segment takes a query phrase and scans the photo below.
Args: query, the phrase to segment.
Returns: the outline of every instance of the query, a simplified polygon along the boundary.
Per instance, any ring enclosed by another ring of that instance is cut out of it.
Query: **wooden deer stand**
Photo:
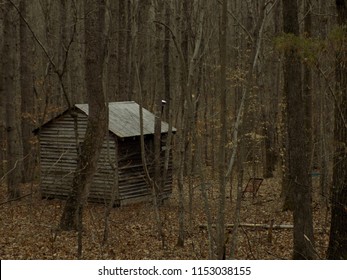
[[[246,196],[245,195],[245,193],[252,193],[254,199],[263,181],[263,178],[250,178],[245,188],[242,193],[242,197]]]

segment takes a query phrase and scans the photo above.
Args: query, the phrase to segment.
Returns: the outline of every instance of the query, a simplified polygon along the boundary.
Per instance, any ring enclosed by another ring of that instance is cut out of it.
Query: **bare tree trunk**
[[[224,0],[222,6],[222,12],[220,30],[219,36],[220,44],[220,67],[221,65],[220,74],[220,133],[219,154],[218,158],[219,162],[219,190],[217,222],[217,259],[225,259],[225,194],[226,188],[225,165],[226,162],[225,153],[227,138],[227,127],[226,123],[227,113],[227,103],[226,95],[227,97],[226,74],[227,43],[227,13],[228,1]]]
[[[304,96],[302,80],[302,67],[299,55],[295,49],[291,48],[285,52],[284,65],[284,93],[286,97],[288,133],[288,142],[289,188],[286,195],[292,197],[294,225],[294,242],[293,259],[311,259],[315,258],[313,233],[313,227],[311,203],[312,198],[311,189],[310,160],[311,162],[311,149],[310,145],[311,141],[311,128],[307,116],[308,99]],[[287,0],[283,0],[283,22],[284,32],[299,37],[298,9],[296,1]]]
[[[185,241],[185,208],[184,203],[185,199],[184,194],[184,176],[186,153],[187,129],[188,110],[185,109],[185,104],[190,101],[187,100],[188,90],[187,84],[188,84],[188,72],[189,49],[188,40],[189,36],[187,16],[187,11],[189,4],[187,0],[184,0],[180,7],[180,17],[181,39],[180,48],[176,47],[180,55],[180,83],[181,95],[179,96],[180,118],[179,122],[178,147],[178,161],[177,178],[179,198],[178,209],[178,219],[179,225],[177,242],[177,246],[184,247]],[[178,45],[176,41],[175,45]]]
[[[115,205],[115,202],[119,200],[119,173],[118,164],[119,160],[118,145],[118,141],[116,136],[114,139],[114,144],[115,148],[114,159],[115,159],[113,162],[111,155],[110,157],[110,152],[109,145],[110,147],[109,139],[110,141],[109,136],[107,140],[107,144],[108,162],[112,168],[113,174],[113,183],[111,187],[111,198],[105,210],[104,235],[103,233],[103,243],[104,245],[107,241],[109,236],[109,216],[111,213],[111,211]]]
[[[202,197],[203,202],[202,200],[204,210],[207,220],[208,241],[209,243],[209,259],[215,259],[215,251],[214,253],[215,240],[213,235],[212,226],[212,217],[208,196],[208,186],[206,183],[205,175],[203,167],[204,167],[202,158],[203,151],[202,146],[203,140],[202,142],[202,137],[198,137],[197,158],[198,156],[197,162],[199,175],[200,177],[200,189]]]
[[[2,54],[2,75],[3,92],[0,93],[6,96],[6,120],[7,142],[7,168],[6,172],[7,176],[7,180],[8,196],[10,200],[20,196],[20,192],[19,185],[22,181],[22,163],[23,159],[21,137],[20,129],[21,125],[20,120],[20,99],[17,93],[18,91],[18,79],[17,66],[18,60],[17,53],[19,18],[17,12],[14,8],[13,5],[6,2],[3,7],[4,11],[3,45]]]
[[[118,84],[119,86],[118,61],[118,31],[119,27],[118,26],[119,22],[118,15],[118,2],[113,0],[107,0],[109,9],[110,16],[108,36],[108,46],[107,69],[107,95],[109,99],[108,101],[116,101],[120,96],[117,94],[119,89]]]
[[[313,168],[313,164],[312,160],[314,156],[313,153],[313,140],[312,117],[312,72],[309,65],[306,63],[304,63],[303,72],[303,91],[305,110],[305,114],[304,121],[306,128],[306,133],[308,137],[307,142],[307,151],[309,154],[310,159],[309,164],[309,174]],[[309,38],[312,36],[312,8],[311,1],[306,0],[304,10],[305,10],[304,29],[305,36]],[[311,189],[312,187],[312,178],[313,177],[309,176],[308,181]]]
[[[242,196],[243,176],[243,160],[244,156],[243,155],[244,151],[242,150],[246,147],[242,147],[240,153],[240,159],[238,163],[238,181],[237,186],[236,203],[234,215],[234,220],[233,233],[231,241],[230,258],[230,259],[234,259],[237,246],[238,236],[238,231],[240,223],[241,204],[242,200]]]
[[[2,182],[5,178],[6,168],[6,153],[5,155],[6,149],[6,142],[5,123],[5,107],[6,109],[5,102],[5,97],[3,89],[3,85],[4,84],[0,83],[0,182]],[[0,73],[2,73],[2,65],[0,65]],[[1,13],[1,8],[0,11]]]
[[[347,260],[347,149],[346,151],[347,143],[347,51],[345,45],[341,45],[336,57],[336,90],[335,113],[334,136],[335,149],[333,173],[332,203],[331,224],[329,245],[327,255],[327,259],[334,259]],[[338,24],[343,32],[344,40],[347,36],[346,26],[347,22],[347,4],[346,0],[336,0],[336,5],[338,16]]]
[[[86,91],[85,86],[85,82],[84,45],[79,42],[84,42],[84,21],[79,19],[83,19],[84,5],[85,5],[84,1],[68,1],[67,6],[68,4],[69,17],[66,28],[68,33],[68,40],[74,39],[71,48],[68,61],[69,82],[70,86],[71,96],[72,103],[84,103],[86,99],[85,94]]]
[[[23,181],[28,182],[33,179],[34,169],[34,151],[32,141],[32,130],[34,129],[35,115],[35,105],[34,86],[33,82],[34,80],[32,68],[33,62],[33,50],[32,37],[23,19],[21,17],[20,24],[20,68],[21,106],[21,124],[23,148]],[[24,18],[28,18],[28,1],[20,0],[19,8]]]
[[[138,66],[136,66],[136,74],[139,90],[140,105],[139,107],[140,129],[140,138],[141,154],[141,158],[144,171],[145,175],[145,179],[150,189],[152,195],[155,214],[155,218],[158,232],[158,237],[161,241],[163,250],[166,246],[166,242],[164,234],[162,227],[162,221],[159,207],[158,203],[158,199],[156,186],[156,182],[154,182],[149,173],[146,157],[145,145],[144,136],[143,129],[144,131],[143,114],[143,108],[142,87],[139,72]]]
[[[127,50],[127,13],[126,4],[127,0],[119,0],[118,13],[118,21],[119,19],[118,26],[119,30],[118,31],[118,85],[118,100],[120,101],[129,100],[129,94],[128,90],[129,88],[128,84],[129,80],[128,73],[127,60],[128,56],[127,54],[129,50]]]
[[[164,42],[163,63],[164,85],[164,93],[166,104],[164,110],[164,116],[166,121],[170,119],[170,107],[172,106],[171,97],[171,81],[170,60],[170,34],[169,30],[166,26],[165,28],[164,33]],[[170,1],[166,1],[164,2],[165,14],[165,25],[170,27],[170,18],[171,20],[170,13],[171,13],[170,8]]]
[[[327,209],[327,211],[330,206],[329,197],[329,190],[328,183],[329,185],[328,175],[329,173],[328,168],[328,164],[329,160],[328,160],[327,137],[327,131],[326,127],[327,125],[327,121],[325,117],[325,112],[327,112],[327,105],[325,101],[325,95],[320,93],[319,97],[319,132],[317,138],[319,137],[320,141],[319,142],[319,152],[320,158],[319,162],[320,172],[320,193],[322,201]],[[320,92],[324,93],[323,92],[322,87],[320,82],[319,84]]]
[[[142,89],[141,92],[142,96],[136,98],[143,98],[145,103],[148,92],[148,83],[150,71],[149,70],[150,66],[150,62],[148,59],[150,46],[149,43],[149,12],[151,5],[151,0],[144,0],[142,1],[138,1],[137,14],[137,20],[136,47],[136,51],[134,55],[138,69],[138,74],[141,84]],[[145,105],[146,103],[142,104]]]
[[[0,182],[3,182],[5,178],[6,168],[6,131],[5,127],[6,125],[5,121],[6,113],[6,97],[4,89],[4,86],[2,78],[3,78],[5,73],[5,69],[3,64],[1,60],[0,65],[0,120]],[[4,8],[4,4],[0,7],[0,19],[2,23],[2,25],[0,29],[0,54],[2,55],[4,54],[3,50],[4,44],[4,32],[3,28],[4,20],[4,16],[6,12]]]
[[[169,130],[165,140],[165,146],[166,148],[164,156],[164,163],[162,181],[162,190],[164,189],[168,176],[169,162],[172,157],[172,134],[173,114],[173,110],[172,106],[173,104],[171,94],[171,82],[170,59],[170,31],[168,27],[170,24],[170,4],[169,0],[164,2],[165,16],[165,24],[166,26],[164,32],[164,41],[163,64],[164,88],[165,104],[162,104],[162,110],[161,114],[165,121],[169,123]]]
[[[156,34],[155,49],[157,54],[156,59],[156,64],[155,71],[156,75],[155,84],[155,113],[154,136],[154,181],[157,199],[159,200],[158,202],[160,203],[160,197],[162,184],[161,182],[162,178],[161,159],[161,131],[162,109],[162,100],[163,84],[162,82],[164,77],[163,77],[162,50],[162,42],[163,28],[160,24],[156,24]],[[157,21],[161,21],[163,6],[159,0],[155,8],[155,16]]]
[[[132,10],[133,1],[131,0],[127,0],[127,10],[126,31],[126,67],[127,81],[126,79],[127,87],[127,100],[133,100],[133,85],[135,80],[134,75],[134,66],[133,53],[135,49],[134,47],[133,40],[133,27],[132,23],[133,19]]]
[[[86,86],[88,95],[89,113],[87,128],[84,141],[81,146],[81,151],[77,162],[77,166],[72,184],[72,191],[65,206],[60,223],[61,230],[81,230],[83,209],[87,199],[90,186],[97,168],[97,164],[105,134],[108,126],[108,118],[106,102],[103,90],[102,77],[103,70],[104,52],[103,44],[104,40],[103,36],[105,4],[104,1],[88,0],[85,7],[85,30],[86,82]]]

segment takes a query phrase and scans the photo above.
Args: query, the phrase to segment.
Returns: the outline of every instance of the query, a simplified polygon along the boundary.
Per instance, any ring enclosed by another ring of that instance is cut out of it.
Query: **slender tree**
[[[156,60],[157,59],[155,70],[156,72],[155,91],[154,110],[156,116],[155,120],[154,131],[154,183],[156,187],[156,195],[160,194],[162,176],[161,163],[161,128],[162,110],[163,78],[163,71],[162,56],[157,54]],[[156,38],[155,47],[156,53],[161,54],[163,49],[162,42],[163,25],[156,24]],[[163,4],[160,0],[155,7],[155,14],[156,20],[160,22],[161,20],[163,9]]]
[[[3,82],[0,82],[0,174],[1,182],[3,179],[4,174],[5,176],[5,158],[6,160],[5,152],[5,148],[6,144],[5,137],[6,136],[5,131],[5,107],[6,109],[5,103],[5,99],[3,87]],[[0,36],[1,40],[0,47],[0,53],[3,54],[3,30],[4,29],[0,28]],[[0,26],[3,26],[3,22],[5,12],[4,11],[2,7],[0,7],[0,22],[2,23]],[[0,63],[0,72],[2,76],[3,74],[3,65],[4,64]]]
[[[150,62],[148,58],[150,54],[150,51],[147,51],[150,49],[149,30],[149,13],[151,6],[151,0],[144,0],[142,1],[138,1],[137,16],[136,18],[137,20],[136,46],[134,54],[135,60],[138,68],[140,81],[141,82],[142,92],[143,98],[146,99],[148,92],[148,83],[150,71],[148,70],[150,66]],[[136,97],[139,99],[141,97]],[[143,104],[148,104],[147,102]],[[146,102],[146,100],[143,101]]]
[[[129,50],[127,47],[127,27],[128,29],[127,22],[127,8],[126,3],[127,5],[127,0],[118,0],[118,29],[119,27],[118,34],[118,99],[122,101],[129,99],[129,84],[128,86],[129,81],[127,65],[128,61],[127,61]]]
[[[189,49],[188,45],[189,29],[188,27],[189,25],[187,14],[190,7],[189,5],[189,1],[185,0],[181,2],[180,11],[180,20],[181,38],[180,47],[179,51],[181,56],[180,64],[179,72],[180,70],[180,84],[181,94],[179,100],[181,119],[178,125],[178,128],[181,133],[178,134],[179,141],[178,148],[178,163],[177,178],[179,198],[178,207],[178,218],[179,226],[178,235],[177,246],[183,247],[185,242],[185,229],[184,184],[184,175],[185,161],[187,134],[188,136],[187,127],[187,118],[188,110],[184,110],[184,105],[187,101],[190,105],[189,101],[187,85],[188,83],[188,69]]]
[[[164,86],[164,93],[165,99],[167,103],[164,109],[164,116],[166,120],[167,121],[168,121],[170,117],[171,97],[171,83],[170,78],[171,74],[170,67],[170,33],[168,27],[165,27],[164,43],[163,58],[163,64]],[[170,21],[171,17],[170,18],[171,9],[169,0],[164,2],[165,12],[165,25],[168,26],[170,25]]]
[[[75,173],[72,184],[72,191],[67,201],[61,218],[60,227],[64,230],[75,230],[81,228],[83,208],[87,198],[89,189],[95,172],[103,141],[108,125],[108,109],[106,105],[106,99],[103,90],[102,78],[104,57],[103,30],[104,26],[105,6],[104,1],[96,0],[87,0],[85,7],[85,51],[86,85],[88,97],[89,111],[89,117],[84,142],[82,143]]]
[[[217,229],[217,259],[225,259],[225,192],[226,188],[225,165],[226,160],[225,156],[225,152],[227,140],[227,125],[226,120],[227,116],[226,98],[227,94],[226,75],[226,68],[227,46],[227,26],[228,22],[227,19],[228,0],[224,0],[222,6],[220,31],[219,35],[220,49],[220,114],[220,135],[219,158],[218,156],[219,164],[219,194],[218,205],[219,203],[217,222],[218,222]]]
[[[6,120],[7,144],[7,168],[6,172],[7,176],[8,195],[10,199],[16,198],[20,196],[20,192],[19,185],[22,180],[22,165],[23,159],[21,137],[19,112],[20,104],[20,100],[17,89],[18,74],[17,69],[18,58],[17,54],[18,36],[19,17],[17,12],[11,3],[6,2],[3,5],[4,12],[3,45],[1,57],[2,57],[2,71],[1,76],[3,85],[1,95],[6,96],[6,107],[5,111],[6,115],[5,122]]]
[[[34,158],[33,153],[32,136],[32,131],[34,128],[34,119],[35,121],[34,111],[35,107],[34,88],[33,80],[34,80],[32,67],[33,61],[33,41],[31,40],[32,36],[25,23],[23,18],[28,18],[29,7],[28,6],[28,1],[21,0],[20,3],[19,8],[23,17],[20,20],[20,73],[21,103],[21,120],[22,127],[21,127],[23,143],[23,151],[24,161],[23,159],[24,169],[23,179],[26,183],[32,180]]]
[[[294,225],[294,242],[293,259],[314,259],[314,251],[313,228],[311,202],[312,198],[311,191],[310,166],[311,155],[309,146],[311,137],[308,122],[302,121],[306,119],[307,99],[304,94],[303,90],[302,73],[302,67],[299,55],[295,46],[289,46],[284,55],[284,62],[283,66],[284,74],[284,93],[286,100],[286,108],[288,135],[288,176],[289,180],[288,189],[286,195],[292,197],[292,202]],[[283,0],[283,31],[290,36],[299,36],[298,8],[297,1],[287,0]]]
[[[347,259],[347,148],[347,51],[346,47],[347,33],[347,0],[336,0],[336,5],[338,16],[338,23],[342,31],[342,38],[340,47],[336,55],[336,88],[335,111],[334,139],[335,149],[333,171],[332,206],[330,237],[327,255],[327,259]]]

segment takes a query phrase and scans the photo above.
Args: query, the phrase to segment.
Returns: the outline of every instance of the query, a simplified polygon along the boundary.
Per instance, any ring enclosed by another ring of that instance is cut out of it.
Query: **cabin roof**
[[[132,137],[141,135],[140,130],[140,121],[139,104],[133,101],[125,101],[123,102],[109,102],[109,130],[116,135],[121,138]],[[155,115],[144,108],[142,109],[143,115],[143,134],[146,135],[150,134],[154,134]],[[88,116],[89,115],[88,104],[75,104],[74,107],[78,109]],[[161,133],[167,133],[169,128],[168,123],[161,121]],[[171,131],[176,132],[176,128],[173,127]]]

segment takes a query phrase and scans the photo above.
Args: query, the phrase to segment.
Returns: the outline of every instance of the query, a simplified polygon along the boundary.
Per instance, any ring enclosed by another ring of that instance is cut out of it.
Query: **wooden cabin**
[[[115,205],[122,205],[151,199],[151,189],[146,180],[141,157],[140,135],[140,120],[139,105],[131,100],[126,102],[109,102],[109,122],[108,133],[105,138],[98,164],[98,168],[93,180],[88,197],[89,201],[105,203],[110,201],[111,195],[115,195]],[[76,104],[73,108],[50,120],[34,131],[39,136],[41,172],[41,193],[43,197],[52,198],[65,198],[69,195],[77,162],[77,151],[84,138],[88,117],[88,104]],[[148,169],[151,176],[154,174],[153,153],[155,115],[143,108],[143,131]],[[162,183],[160,197],[165,198],[171,194],[172,188],[172,158],[170,152],[170,156],[166,181]],[[161,151],[162,171],[164,167],[164,157],[169,126],[166,122],[161,122]],[[173,133],[177,130],[173,128]]]

